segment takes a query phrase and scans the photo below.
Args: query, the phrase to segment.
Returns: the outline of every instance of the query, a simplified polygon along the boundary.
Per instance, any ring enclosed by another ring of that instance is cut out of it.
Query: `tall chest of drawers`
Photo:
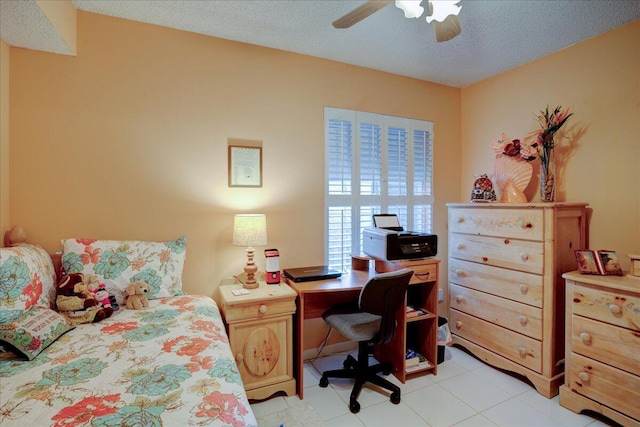
[[[586,217],[586,203],[491,203],[487,204],[449,204],[449,254],[448,267],[449,289],[449,322],[454,344],[460,345],[488,364],[522,375],[530,381],[539,393],[548,398],[555,396],[563,380],[564,364],[564,325],[565,289],[562,274],[576,269],[574,250],[587,248]]]
[[[640,278],[612,276],[588,276],[572,272],[564,275],[567,287],[566,336],[566,369],[564,385],[560,389],[560,405],[577,412],[591,410],[602,414],[625,426],[640,426]]]

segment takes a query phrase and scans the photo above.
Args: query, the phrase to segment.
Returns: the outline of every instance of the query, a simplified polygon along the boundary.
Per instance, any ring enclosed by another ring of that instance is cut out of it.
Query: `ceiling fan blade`
[[[370,15],[383,8],[394,0],[369,0],[348,13],[334,21],[332,24],[334,28],[341,29],[349,28],[350,27],[364,19]]]
[[[442,42],[447,41],[455,37],[461,33],[461,29],[459,21],[458,16],[454,15],[450,15],[442,22],[432,21],[437,42]]]

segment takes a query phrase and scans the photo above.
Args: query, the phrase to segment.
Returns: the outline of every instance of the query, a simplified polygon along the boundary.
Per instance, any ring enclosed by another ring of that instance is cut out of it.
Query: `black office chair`
[[[413,274],[413,270],[407,269],[381,274],[370,279],[361,290],[357,304],[344,305],[331,308],[323,313],[323,319],[332,327],[348,338],[359,342],[358,359],[350,355],[343,363],[344,369],[327,371],[322,374],[319,385],[327,388],[329,377],[346,378],[354,378],[355,382],[350,397],[349,409],[353,414],[360,411],[360,404],[356,401],[365,382],[370,382],[391,391],[390,401],[397,405],[400,401],[401,388],[376,374],[381,372],[385,375],[391,374],[391,366],[388,362],[369,366],[369,356],[373,351],[373,346],[387,343],[393,338],[396,328],[395,313],[403,306],[408,284]]]

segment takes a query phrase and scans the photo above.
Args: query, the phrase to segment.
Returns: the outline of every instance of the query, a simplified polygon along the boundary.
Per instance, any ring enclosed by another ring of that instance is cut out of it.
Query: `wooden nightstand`
[[[279,391],[284,391],[288,396],[296,394],[296,381],[293,375],[293,357],[292,353],[293,321],[292,317],[296,310],[296,292],[286,284],[270,285],[260,281],[258,289],[251,289],[247,295],[233,295],[234,290],[243,289],[241,284],[223,285],[219,286],[220,304],[231,346],[249,399],[264,399]]]

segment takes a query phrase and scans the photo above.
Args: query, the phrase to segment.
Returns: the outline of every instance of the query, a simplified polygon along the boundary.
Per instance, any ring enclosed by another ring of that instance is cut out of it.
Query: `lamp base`
[[[257,267],[254,262],[253,258],[255,249],[251,247],[246,249],[247,257],[247,263],[244,268],[244,270],[247,276],[247,279],[243,286],[246,289],[255,289],[260,286],[255,278],[255,274],[257,271]]]

